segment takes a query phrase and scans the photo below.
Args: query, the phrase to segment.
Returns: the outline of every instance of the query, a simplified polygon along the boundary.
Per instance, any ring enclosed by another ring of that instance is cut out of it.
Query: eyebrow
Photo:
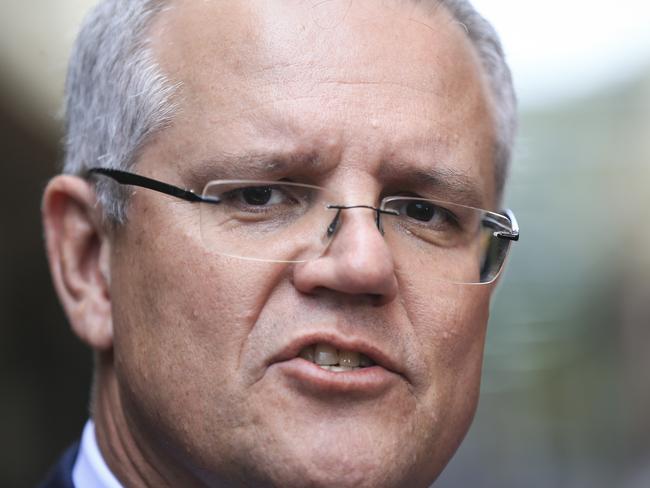
[[[301,152],[303,153],[249,153],[243,154],[223,153],[201,160],[195,164],[190,165],[189,174],[194,181],[205,182],[217,179],[253,179],[258,178],[263,179],[272,178],[289,172],[298,168],[312,171],[320,166],[322,162],[315,153]]]
[[[232,153],[222,153],[209,157],[191,165],[188,171],[192,181],[203,184],[209,181],[221,179],[271,179],[295,173],[297,168],[302,172],[313,174],[325,171],[327,166],[315,151],[309,152],[246,153],[242,154]],[[406,185],[406,189],[421,189],[434,198],[472,207],[481,208],[485,205],[482,193],[471,177],[464,173],[448,166],[442,167],[431,166],[424,169],[415,166],[412,162],[388,160],[380,164],[379,175],[383,181]]]
[[[472,178],[465,173],[449,167],[432,167],[425,169],[419,168],[405,169],[413,165],[406,163],[385,162],[381,168],[379,173],[394,181],[407,184],[411,188],[419,188],[431,193],[435,198],[471,207],[482,208],[485,202],[482,193]]]

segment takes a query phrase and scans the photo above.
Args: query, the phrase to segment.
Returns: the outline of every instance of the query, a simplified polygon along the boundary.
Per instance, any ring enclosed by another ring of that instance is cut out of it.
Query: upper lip
[[[280,351],[270,358],[268,365],[297,358],[302,349],[308,346],[322,343],[331,345],[339,350],[355,351],[365,355],[369,358],[377,365],[397,374],[405,376],[405,372],[397,360],[393,358],[390,354],[373,344],[361,338],[356,338],[344,337],[338,334],[330,333],[322,333],[316,332],[298,337],[294,339]]]

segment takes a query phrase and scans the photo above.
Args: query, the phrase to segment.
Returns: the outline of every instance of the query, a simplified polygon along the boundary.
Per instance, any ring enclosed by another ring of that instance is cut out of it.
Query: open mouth
[[[366,355],[356,351],[344,350],[340,350],[329,344],[323,343],[319,343],[302,348],[299,354],[299,357],[315,364],[325,370],[336,372],[348,372],[370,367],[375,365],[375,362]]]
[[[314,395],[321,401],[329,401],[337,398],[341,395],[359,395],[359,398],[377,398],[391,388],[399,388],[403,381],[407,381],[406,376],[402,373],[398,363],[376,345],[360,338],[351,338],[325,332],[296,338],[277,354],[269,359],[268,371],[272,379],[277,373],[289,381],[286,385],[303,394]]]

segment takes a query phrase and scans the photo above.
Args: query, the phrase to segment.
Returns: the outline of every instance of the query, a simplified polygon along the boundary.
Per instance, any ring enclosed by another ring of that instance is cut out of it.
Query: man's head
[[[60,175],[49,184],[43,204],[54,280],[75,332],[97,351],[97,379],[93,410],[100,446],[112,469],[128,483],[142,477],[151,484],[235,484],[293,486],[426,486],[440,473],[468,429],[477,401],[485,329],[493,284],[460,285],[434,279],[432,266],[389,244],[366,209],[347,210],[326,252],[310,262],[274,263],[238,259],[215,253],[205,243],[199,206],[141,188],[127,194],[105,179],[97,185],[77,177]],[[73,60],[68,88],[67,172],[80,174],[95,166],[122,168],[185,188],[200,189],[212,179],[282,180],[322,187],[334,193],[342,206],[375,206],[387,195],[473,197],[472,206],[497,211],[514,131],[514,103],[509,76],[493,32],[464,2],[350,1],[313,2],[201,1],[180,0],[167,2],[105,2],[86,24]],[[297,357],[307,345],[363,353],[378,365],[365,372],[319,373],[318,367]],[[451,191],[460,180],[464,192]],[[125,455],[134,465],[124,468]]]

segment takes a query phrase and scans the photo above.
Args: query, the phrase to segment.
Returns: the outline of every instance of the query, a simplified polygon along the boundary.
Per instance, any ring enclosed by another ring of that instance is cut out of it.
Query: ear
[[[56,290],[74,332],[87,344],[97,351],[111,349],[113,342],[113,332],[110,297],[110,239],[105,231],[100,210],[97,206],[94,188],[86,181],[76,176],[60,175],[51,180],[45,190],[42,206],[42,215],[45,233],[47,254],[51,272]]]

